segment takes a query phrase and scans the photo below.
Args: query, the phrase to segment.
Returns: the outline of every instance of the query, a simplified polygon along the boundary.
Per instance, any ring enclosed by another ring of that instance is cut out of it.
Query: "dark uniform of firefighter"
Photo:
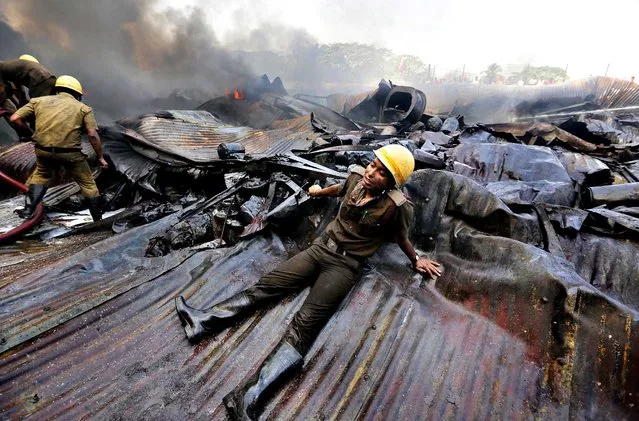
[[[375,151],[376,158],[367,168],[353,167],[346,182],[322,189],[314,185],[308,190],[311,196],[343,196],[338,215],[328,226],[325,233],[308,248],[282,264],[275,270],[261,277],[257,284],[206,310],[198,310],[187,305],[181,296],[176,298],[176,309],[190,342],[196,342],[203,334],[222,331],[232,321],[247,314],[258,306],[297,292],[310,285],[311,289],[300,310],[296,313],[281,342],[264,361],[256,374],[244,385],[236,389],[224,398],[224,404],[233,419],[254,419],[258,417],[267,394],[277,379],[302,367],[304,356],[322,329],[360,277],[366,258],[374,254],[384,240],[393,239],[411,260],[416,270],[434,276],[440,276],[439,263],[417,256],[408,239],[409,228],[413,218],[413,206],[397,187],[405,182],[414,169],[414,158],[407,149],[399,145],[389,145]]]
[[[26,218],[31,218],[37,206],[43,198],[54,171],[60,166],[64,167],[79,186],[82,194],[87,200],[92,217],[96,221],[101,219],[101,212],[99,204],[99,192],[85,155],[81,151],[81,133],[86,132],[102,168],[108,167],[102,153],[101,144],[97,129],[97,123],[91,108],[81,102],[83,90],[79,80],[67,75],[58,77],[54,89],[57,94],[32,99],[29,103],[15,112],[10,119],[11,123],[21,128],[26,127],[24,120],[35,115],[36,129],[33,139],[35,143],[36,168],[27,181],[29,189],[26,199],[25,209],[20,214]]]
[[[15,112],[7,97],[15,95],[18,101],[17,106],[21,106],[25,105],[27,101],[21,89],[23,87],[28,89],[30,98],[33,98],[51,95],[56,79],[47,68],[42,65],[35,57],[25,54],[14,60],[0,61],[0,80],[4,85],[5,96],[0,99],[0,106]],[[16,92],[9,92],[9,82],[16,88]]]

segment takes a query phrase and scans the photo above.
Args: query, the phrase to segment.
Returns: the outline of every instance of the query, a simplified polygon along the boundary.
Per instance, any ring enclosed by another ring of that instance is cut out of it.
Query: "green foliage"
[[[536,83],[539,81],[549,81],[555,83],[562,82],[568,78],[565,70],[559,67],[545,66],[533,66],[527,65],[522,71],[514,73],[509,77],[509,81],[515,83],[521,80],[526,84],[531,84]]]
[[[482,73],[481,79],[482,83],[494,84],[498,81],[501,75],[502,68],[496,63],[491,63]]]
[[[313,81],[317,83],[325,82],[332,83],[363,83],[384,79],[415,84],[429,81],[431,68],[418,57],[413,55],[398,55],[387,49],[368,44],[354,43],[316,44],[299,43],[291,46],[289,51],[269,56],[262,52],[243,53],[243,57],[259,73],[277,74],[290,81]]]
[[[367,44],[353,43],[322,44],[319,49],[318,61],[329,69],[340,73],[342,78],[354,81],[360,81],[364,79],[376,79],[387,78],[416,79],[425,77],[428,72],[428,67],[419,57],[412,55],[395,55],[391,50]]]

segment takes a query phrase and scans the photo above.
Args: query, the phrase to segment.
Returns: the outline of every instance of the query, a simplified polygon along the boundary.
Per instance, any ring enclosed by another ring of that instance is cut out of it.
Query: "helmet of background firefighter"
[[[79,81],[75,78],[71,76],[67,75],[62,75],[56,79],[55,88],[66,88],[71,90],[81,95],[83,94],[83,90],[81,85]]]
[[[33,56],[28,54],[24,54],[20,56],[19,59],[24,60],[30,61],[32,62],[39,63],[39,61]]]
[[[415,168],[415,163],[413,155],[406,147],[395,144],[391,145],[388,145],[374,151],[376,156],[393,176],[398,186],[405,184]]]

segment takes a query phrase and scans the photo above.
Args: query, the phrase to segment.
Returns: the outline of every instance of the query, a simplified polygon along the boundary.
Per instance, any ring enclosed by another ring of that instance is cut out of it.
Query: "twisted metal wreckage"
[[[592,110],[600,107],[631,107],[639,103],[639,88],[604,78],[595,84],[569,85],[561,94],[572,98],[571,116],[562,115],[567,101],[556,101],[562,110],[536,110],[551,115],[542,121],[466,125],[460,117],[425,115],[426,97],[421,91],[385,83],[351,108],[352,97],[288,97],[280,81],[244,100],[218,97],[194,111],[166,111],[123,120],[101,129],[104,147],[116,171],[98,177],[110,214],[100,223],[77,226],[75,186],[62,184],[47,193],[48,219],[24,241],[2,247],[0,294],[0,416],[15,419],[34,415],[41,418],[219,419],[226,416],[220,399],[254,371],[278,340],[305,293],[191,347],[173,310],[172,297],[182,294],[197,307],[206,307],[243,289],[306,244],[330,222],[338,202],[308,198],[305,192],[310,183],[332,184],[344,178],[348,164],[369,162],[372,149],[396,141],[412,150],[419,168],[404,189],[416,206],[411,241],[444,265],[443,275],[435,280],[423,279],[409,268],[398,246],[388,245],[370,261],[367,272],[313,345],[302,372],[270,401],[263,416],[281,419],[567,419],[632,419],[638,416],[639,382],[633,374],[639,367],[638,196],[639,117]],[[31,144],[7,145],[0,156],[0,169],[23,182],[33,164]],[[0,205],[3,221],[8,221],[20,198],[9,198]],[[241,118],[258,129],[235,125]]]

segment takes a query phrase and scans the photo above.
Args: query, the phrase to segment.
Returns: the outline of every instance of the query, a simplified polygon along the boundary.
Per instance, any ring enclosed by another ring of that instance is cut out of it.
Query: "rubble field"
[[[235,94],[214,98],[194,110],[168,110],[126,118],[99,128],[110,169],[94,172],[103,197],[104,219],[96,224],[81,206],[78,187],[62,174],[44,198],[47,214],[38,226],[18,236],[5,234],[23,222],[12,212],[23,200],[12,186],[0,183],[0,354],[0,418],[39,418],[226,419],[222,398],[250,374],[275,345],[307,291],[191,347],[173,308],[173,297],[183,295],[194,307],[206,307],[251,285],[280,262],[307,246],[336,215],[337,199],[312,199],[305,193],[312,184],[326,186],[344,181],[352,164],[367,166],[378,147],[397,142],[412,151],[417,169],[403,189],[416,207],[411,239],[420,252],[443,264],[443,276],[429,280],[412,271],[400,248],[388,243],[370,260],[363,277],[318,338],[306,358],[304,369],[267,404],[264,419],[636,419],[639,415],[639,383],[632,373],[639,369],[639,95],[639,85],[602,77],[558,87],[532,87],[516,100],[508,91],[484,95],[457,93],[460,98],[429,103],[429,92],[384,81],[367,95],[290,96],[281,80],[264,76]],[[0,145],[0,171],[23,184],[36,163],[32,144],[14,140]],[[476,118],[492,112],[494,116],[483,122]],[[88,142],[83,150],[95,162]]]

